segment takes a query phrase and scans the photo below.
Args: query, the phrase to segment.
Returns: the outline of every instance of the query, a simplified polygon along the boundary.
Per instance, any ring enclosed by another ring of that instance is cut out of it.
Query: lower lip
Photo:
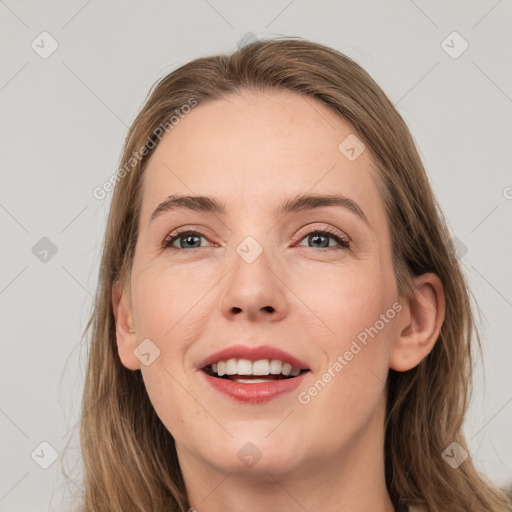
[[[283,394],[291,392],[299,386],[308,372],[303,372],[297,377],[260,383],[248,384],[210,376],[202,370],[201,372],[207,381],[213,388],[222,393],[229,396],[237,401],[247,403],[260,403],[267,402]]]

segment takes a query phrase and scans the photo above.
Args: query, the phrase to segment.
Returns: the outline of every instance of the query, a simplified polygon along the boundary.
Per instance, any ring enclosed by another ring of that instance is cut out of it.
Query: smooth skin
[[[246,92],[196,106],[157,146],[146,170],[137,244],[129,282],[113,288],[113,298],[119,356],[125,368],[141,371],[153,406],[175,442],[191,505],[200,512],[299,511],[392,512],[393,508],[385,484],[384,459],[385,384],[389,368],[403,372],[416,366],[432,350],[444,318],[443,286],[436,274],[417,276],[414,300],[399,296],[392,265],[390,229],[383,202],[376,187],[374,163],[368,148],[352,162],[337,147],[354,130],[334,113],[316,101],[288,91]],[[208,355],[238,343],[254,346],[265,344],[278,347],[307,362],[311,371],[297,390],[261,404],[239,403],[209,387],[198,365]],[[372,325],[398,301],[403,307],[333,379],[305,405],[299,402],[297,394],[310,388],[365,329]],[[300,194],[341,194],[358,203],[369,224],[348,209],[333,205],[276,216],[276,208],[287,198]],[[211,196],[226,204],[226,215],[182,210],[167,211],[150,221],[153,210],[171,194]],[[133,351],[147,338],[160,349],[160,355],[149,367],[142,364]],[[262,246],[263,253],[249,265],[235,250],[250,235]],[[201,232],[200,238],[175,240],[174,249],[162,247],[164,239],[181,227]],[[250,441],[262,457],[250,468],[236,454]],[[327,227],[350,241],[349,249],[316,232]]]

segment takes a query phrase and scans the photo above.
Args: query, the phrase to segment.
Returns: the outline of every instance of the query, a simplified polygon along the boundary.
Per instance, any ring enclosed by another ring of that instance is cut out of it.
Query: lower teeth
[[[257,383],[261,383],[272,382],[275,380],[265,379],[251,379],[237,378],[232,380],[235,382],[240,383],[252,384]]]

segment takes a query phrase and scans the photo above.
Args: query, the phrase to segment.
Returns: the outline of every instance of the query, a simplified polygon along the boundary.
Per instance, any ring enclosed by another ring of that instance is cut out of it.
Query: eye
[[[198,231],[188,230],[183,230],[176,233],[167,235],[162,244],[164,248],[179,249],[194,249],[201,248],[201,238],[207,238]],[[179,241],[179,247],[177,247],[173,244],[177,241]]]
[[[348,238],[339,232],[327,227],[326,228],[313,230],[302,236],[301,240],[307,239],[314,244],[321,244],[319,245],[310,245],[311,248],[330,249],[346,249],[350,248],[350,242]],[[162,248],[179,249],[198,249],[204,247],[201,243],[201,238],[208,240],[203,234],[194,230],[187,229],[167,235],[162,244]],[[335,240],[339,247],[331,247],[329,239]],[[174,245],[179,241],[179,246]]]
[[[348,238],[337,231],[333,230],[328,227],[321,230],[315,230],[311,231],[304,236],[301,240],[306,239],[313,244],[320,244],[318,245],[310,245],[308,246],[314,248],[337,249],[346,249],[350,248],[350,242]],[[331,247],[328,239],[333,239],[337,243],[339,247]]]

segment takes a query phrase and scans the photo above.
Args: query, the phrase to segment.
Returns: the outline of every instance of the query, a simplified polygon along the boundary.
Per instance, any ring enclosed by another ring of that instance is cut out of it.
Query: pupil
[[[196,246],[194,246],[194,242],[193,241],[190,245],[188,242],[192,239],[194,239],[199,240],[199,244],[200,244],[200,237],[199,237],[195,235],[189,235],[181,238],[182,241],[185,240],[185,245],[181,244],[182,249],[183,248],[190,247],[196,248]]]
[[[310,238],[310,240],[318,240],[320,238],[324,238],[322,239],[327,240],[327,245],[325,244],[320,245],[323,247],[328,247],[328,240],[326,236],[324,235],[311,235]]]

